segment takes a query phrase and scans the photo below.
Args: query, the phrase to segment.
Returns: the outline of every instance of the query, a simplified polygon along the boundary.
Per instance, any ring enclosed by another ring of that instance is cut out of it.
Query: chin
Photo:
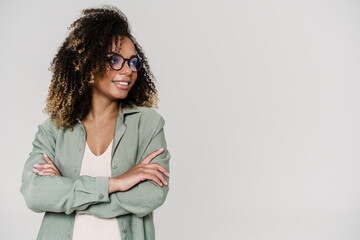
[[[114,95],[114,98],[118,100],[127,98],[128,94],[126,93],[124,94],[120,94]]]

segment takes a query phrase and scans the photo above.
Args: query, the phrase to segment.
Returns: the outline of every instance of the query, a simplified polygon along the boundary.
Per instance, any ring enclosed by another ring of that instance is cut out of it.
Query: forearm
[[[94,204],[83,210],[78,210],[77,213],[80,214],[90,214],[102,218],[111,218],[131,213],[141,217],[145,216],[157,208],[162,205],[166,198],[169,188],[169,187],[165,185],[161,187],[149,180],[147,180],[138,184],[132,188],[126,191],[118,191],[110,194],[110,202]]]
[[[110,194],[115,192],[118,191],[119,191],[117,184],[117,180],[114,178],[110,178],[109,181],[109,189],[108,193]]]
[[[121,215],[125,215],[130,213],[132,213],[123,208],[121,204],[119,204],[117,198],[115,194],[110,194],[109,196],[110,202],[99,203],[92,205],[85,209],[79,210],[76,211],[77,214],[88,214],[93,215],[100,218],[113,218]]]
[[[90,205],[102,202],[109,202],[108,191],[108,177],[99,177],[81,176],[75,179],[73,178],[58,176],[41,176],[32,172],[34,164],[45,163],[43,156],[44,153],[54,160],[55,146],[56,144],[54,136],[42,126],[40,125],[33,142],[33,149],[26,162],[23,171],[22,178],[22,182],[20,190],[25,200],[28,207],[35,212],[42,212],[46,211],[51,212],[62,212],[69,214],[76,210],[85,209]]]
[[[31,172],[31,169],[30,174],[24,173],[23,182],[20,190],[23,195],[28,207],[35,212],[63,212],[70,215],[73,211],[85,209],[90,205],[105,202],[109,202],[108,191],[108,178],[104,177],[99,177],[95,178],[87,176],[82,176],[76,179],[58,176],[40,176]]]
[[[163,204],[167,196],[169,189],[169,187],[165,185],[161,187],[149,179],[145,181],[140,183],[135,186],[131,189],[127,191],[121,192],[116,192],[115,195],[117,199],[117,204],[120,204],[123,208],[139,217],[143,217],[147,215],[159,207]]]
[[[117,217],[117,216],[131,213],[141,217],[145,216],[163,204],[167,196],[169,189],[169,185],[160,186],[151,180],[142,181],[126,191],[119,191],[118,184],[119,179],[115,178],[110,178],[109,183],[110,203],[102,203],[93,205],[82,211],[76,211],[80,214],[91,214],[101,218],[108,218]],[[169,164],[170,154],[166,148],[165,148],[163,153],[152,160],[158,163],[168,170],[169,168]],[[169,178],[164,175],[164,179],[169,183]]]
[[[167,196],[169,189],[169,185],[165,185],[161,186],[150,180],[142,181],[126,191],[119,191],[116,180],[109,179],[109,186],[110,202],[91,205],[86,209],[82,211],[77,211],[77,213],[81,214],[85,213],[94,215],[103,218],[109,218],[130,213],[137,215],[139,217],[145,216],[163,204]],[[164,150],[161,154],[152,159],[151,163],[157,163],[163,167],[169,172],[169,166],[170,154],[168,150],[163,129],[164,121],[161,117],[158,124],[153,132],[151,137],[142,142],[139,146],[139,157],[136,162],[138,162],[151,153],[163,147]],[[169,178],[164,175],[165,180],[169,184]]]

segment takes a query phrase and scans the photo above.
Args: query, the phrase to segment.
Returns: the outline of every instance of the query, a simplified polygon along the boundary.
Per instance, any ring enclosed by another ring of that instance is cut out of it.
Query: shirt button
[[[103,199],[104,197],[103,193],[102,195],[101,193],[99,196],[99,199]]]
[[[117,165],[113,165],[113,169],[117,169]]]
[[[122,232],[125,233],[128,231],[125,229],[123,229]]]
[[[81,152],[81,148],[79,148],[79,152]]]

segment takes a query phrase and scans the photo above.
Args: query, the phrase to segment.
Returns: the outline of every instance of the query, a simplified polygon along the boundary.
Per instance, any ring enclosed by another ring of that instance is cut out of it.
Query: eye
[[[141,62],[139,58],[137,57],[133,57],[129,62],[130,68],[134,70],[132,71],[139,71],[141,67]]]
[[[110,57],[109,55],[110,66],[111,64],[112,68],[118,70],[122,68],[124,60],[122,57],[123,56],[117,55],[111,55]]]
[[[118,57],[114,56],[112,56],[111,59],[111,63],[114,64],[118,64],[120,61]]]

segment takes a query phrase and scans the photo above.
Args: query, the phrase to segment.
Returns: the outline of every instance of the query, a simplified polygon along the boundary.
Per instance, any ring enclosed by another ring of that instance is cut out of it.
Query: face
[[[107,62],[106,66],[106,70],[104,75],[100,77],[95,78],[93,90],[111,99],[111,100],[124,99],[127,97],[128,93],[134,84],[137,78],[137,72],[133,72],[130,68],[127,60],[119,71],[113,70]],[[111,52],[119,54],[126,59],[128,59],[137,54],[136,53],[135,47],[131,40],[127,37],[122,37],[121,41],[118,39],[117,49],[113,40]],[[128,85],[121,84],[120,82],[127,82]],[[122,46],[120,48],[120,41]]]

